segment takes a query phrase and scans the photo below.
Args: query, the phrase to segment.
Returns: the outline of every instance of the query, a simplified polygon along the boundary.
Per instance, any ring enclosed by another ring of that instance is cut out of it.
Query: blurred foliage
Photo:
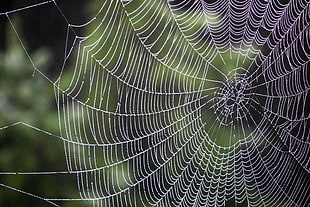
[[[0,60],[0,68],[1,72],[0,81],[0,127],[5,126],[21,121],[41,129],[47,129],[52,133],[57,133],[57,114],[53,104],[53,89],[49,83],[38,74],[34,72],[34,68],[9,24],[7,25],[6,36],[6,51],[1,51]],[[63,159],[62,144],[53,138],[28,127],[22,125],[18,125],[0,131],[0,172],[26,172],[48,170],[55,169]],[[49,196],[61,195],[61,193],[52,179],[44,179],[41,177],[15,175],[0,175],[0,183],[38,194]],[[24,206],[33,206],[34,199],[17,192],[1,187],[0,192],[0,206],[20,206],[22,201]],[[30,54],[30,55],[42,72],[44,72],[51,56],[49,49],[43,47]],[[20,20],[16,18],[12,20],[17,30],[20,26]]]
[[[16,122],[17,119],[31,124],[38,124],[42,126],[46,126],[48,125],[52,126],[51,130],[56,132],[56,127],[49,122],[54,119],[57,114],[53,112],[46,114],[47,109],[52,108],[52,102],[53,98],[48,95],[52,93],[52,88],[48,86],[45,80],[36,73],[29,59],[25,53],[12,30],[8,29],[7,35],[8,39],[7,46],[7,51],[3,52],[0,58],[0,65],[1,69],[0,84],[1,89],[0,94],[0,116],[3,117],[0,121],[0,125],[4,125],[11,122]],[[31,55],[35,63],[39,63],[35,66],[44,72],[47,64],[51,55],[49,50],[46,48],[41,48]],[[14,21],[14,25],[18,25],[18,21]],[[43,117],[44,115],[45,119],[38,119],[38,117]],[[34,114],[39,116],[34,116]]]
[[[7,21],[5,28],[5,45],[2,45],[0,52],[0,128],[19,122],[23,122],[30,125],[57,135],[59,135],[58,118],[55,102],[53,85],[34,69],[36,66],[43,74],[51,73],[48,69],[54,57],[52,49],[48,46],[41,45],[29,52],[24,50],[23,46],[15,33],[11,24]],[[29,172],[52,171],[66,171],[66,166],[62,140],[29,127],[20,124],[0,130],[0,172]],[[78,198],[78,195],[75,175],[0,175],[0,183],[29,193],[47,198]],[[0,206],[52,206],[47,202],[19,192],[0,186]],[[11,20],[17,32],[20,39],[26,44],[22,29],[26,23],[16,15]],[[71,202],[65,202],[61,206],[72,206]],[[82,205],[75,203],[74,206],[86,206],[87,202]],[[51,74],[50,77],[55,76],[58,74]]]

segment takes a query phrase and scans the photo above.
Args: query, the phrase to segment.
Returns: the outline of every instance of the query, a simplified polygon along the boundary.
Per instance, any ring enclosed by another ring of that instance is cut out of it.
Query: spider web
[[[45,198],[28,193],[35,198],[42,199],[54,205],[62,201],[92,201],[93,206],[307,206],[310,202],[309,98],[310,78],[309,74],[310,44],[309,37],[310,5],[308,0],[277,1],[225,0],[156,0],[152,1],[144,0],[105,0],[94,17],[84,25],[75,25],[66,19],[66,13],[58,5],[58,1],[49,1],[12,11],[2,13],[10,22],[10,15],[26,9],[40,8],[48,4],[56,7],[68,24],[63,66],[56,80],[51,80],[34,66],[34,70],[47,79],[54,88],[59,121],[60,135],[49,134],[63,141],[67,166],[67,172],[45,172],[75,174],[80,198]],[[43,133],[49,133],[47,129],[40,129],[22,122],[18,122]],[[22,192],[26,192],[1,184],[1,186]],[[64,74],[69,71],[70,75],[69,82]],[[20,40],[27,54],[27,49]]]

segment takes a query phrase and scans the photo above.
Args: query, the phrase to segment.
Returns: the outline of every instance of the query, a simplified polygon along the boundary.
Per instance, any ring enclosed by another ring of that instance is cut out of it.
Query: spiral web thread
[[[91,200],[95,206],[308,206],[310,202],[309,92],[310,84],[309,70],[310,48],[309,34],[310,4],[305,0],[277,1],[225,0],[173,0],[169,1],[127,0],[105,0],[95,17],[85,25],[73,25],[68,22],[68,32],[74,32],[75,38],[72,45],[68,42],[63,69],[56,81],[51,81],[54,87],[59,116],[60,136],[64,143],[68,172],[76,174],[81,200]],[[50,199],[38,197],[54,204],[71,198],[56,198]],[[71,69],[71,83],[63,81],[63,74]],[[79,35],[76,31],[82,29],[89,34]],[[74,68],[67,67],[69,61],[76,63]],[[19,10],[1,14],[8,17]],[[57,1],[44,2],[58,7]]]

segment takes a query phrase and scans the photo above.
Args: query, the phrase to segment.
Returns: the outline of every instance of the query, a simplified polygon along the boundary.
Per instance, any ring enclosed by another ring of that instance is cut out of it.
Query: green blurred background
[[[9,13],[7,19],[6,15],[0,15],[0,124],[0,129],[20,121],[59,136],[58,118],[53,86],[50,82],[34,70],[34,65],[51,80],[55,81],[58,77],[64,57],[64,53],[67,28],[67,23],[53,3],[48,4],[17,12]],[[45,171],[50,172],[67,171],[63,143],[60,139],[21,124],[0,130],[0,172],[36,172]],[[75,175],[62,174],[54,175],[8,175],[0,174],[0,183],[45,198],[79,198]],[[58,6],[65,14],[69,22],[80,24],[88,21],[91,14],[98,5],[100,1],[68,0],[57,2]],[[51,204],[20,192],[0,186],[0,206],[52,206]],[[6,12],[38,3],[38,1],[2,0],[0,4],[0,12]],[[55,202],[62,206],[88,206],[88,202]]]

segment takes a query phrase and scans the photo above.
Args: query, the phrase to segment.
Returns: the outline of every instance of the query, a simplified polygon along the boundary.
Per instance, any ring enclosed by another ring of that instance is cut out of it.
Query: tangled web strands
[[[64,141],[68,171],[77,174],[78,188],[82,199],[93,200],[93,206],[308,206],[310,202],[309,125],[309,99],[310,77],[309,73],[310,43],[309,37],[310,5],[308,0],[281,1],[277,0],[169,0],[103,0],[102,5],[95,17],[87,24],[80,26],[68,25],[71,30],[76,32],[81,29],[88,31],[88,35],[76,35],[72,47],[69,43],[63,70],[54,85],[58,109],[61,135]],[[63,74],[68,71],[72,73],[71,82],[67,83]],[[69,67],[69,62],[75,62],[75,67]]]

